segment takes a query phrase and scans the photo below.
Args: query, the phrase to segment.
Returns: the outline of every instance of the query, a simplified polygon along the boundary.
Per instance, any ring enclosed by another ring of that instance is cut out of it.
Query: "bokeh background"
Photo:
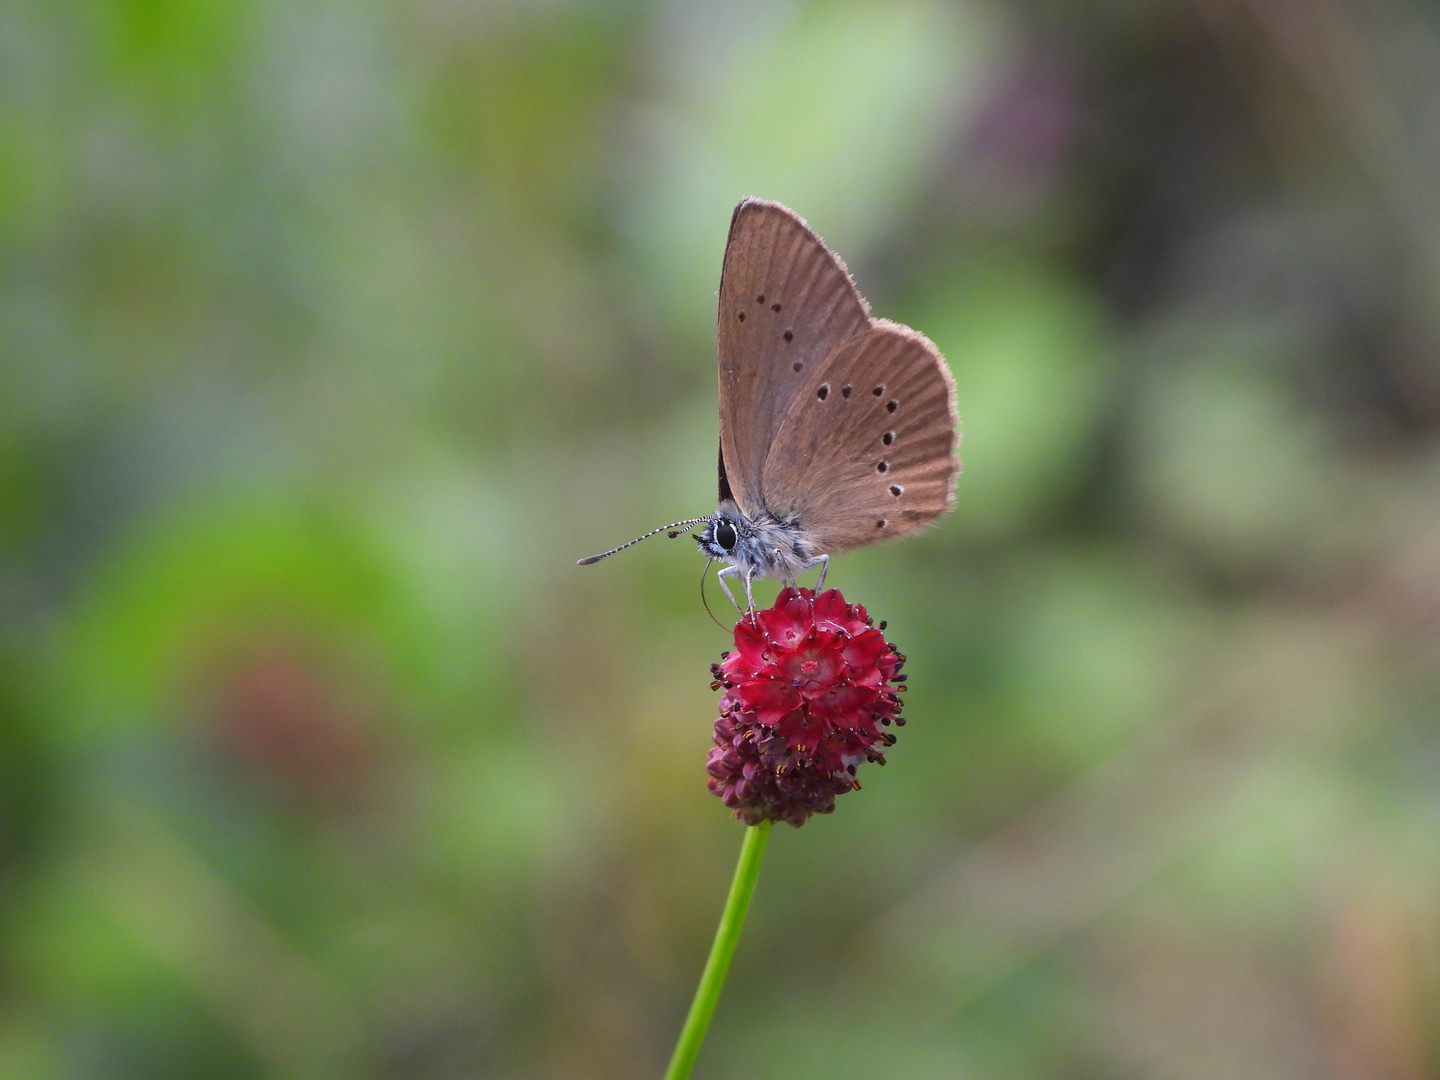
[[[838,559],[830,579],[889,623],[913,679],[901,744],[831,816],[775,833],[744,942],[697,1074],[707,1078],[1310,1078],[1412,1080],[1440,1071],[1440,8],[1404,0],[888,0],[800,3],[686,0],[9,0],[0,6],[0,1078],[628,1078],[660,1075],[712,935],[742,832],[703,786],[714,704],[707,669],[727,640],[701,607],[694,545],[660,539],[586,570],[573,560],[714,504],[714,296],[731,207],[749,193],[790,203],[846,258],[877,313],[923,329],[952,360],[966,431],[958,510],[925,536]]]

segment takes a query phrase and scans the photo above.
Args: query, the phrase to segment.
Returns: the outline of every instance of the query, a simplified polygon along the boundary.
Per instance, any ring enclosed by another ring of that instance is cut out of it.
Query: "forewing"
[[[741,202],[734,212],[725,254],[719,293],[718,342],[720,434],[724,473],[741,509],[752,516],[761,510],[761,477],[766,455],[797,392],[840,343],[870,328],[867,305],[854,286],[842,262],[830,252],[799,216],[778,203],[750,198]]]
[[[958,420],[953,379],[939,351],[928,339],[907,327],[876,319],[870,331],[842,344],[819,365],[809,368],[771,447],[762,472],[762,497],[769,512],[782,520],[794,516],[820,553],[831,554],[909,533],[952,509],[960,465]]]

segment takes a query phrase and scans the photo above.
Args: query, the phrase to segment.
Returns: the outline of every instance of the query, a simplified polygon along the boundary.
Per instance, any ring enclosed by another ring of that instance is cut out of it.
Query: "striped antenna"
[[[684,520],[660,527],[606,552],[578,560],[577,565],[590,565],[606,558],[658,533],[673,530],[677,530],[708,521],[708,517]],[[670,531],[670,538],[679,535],[678,531]]]

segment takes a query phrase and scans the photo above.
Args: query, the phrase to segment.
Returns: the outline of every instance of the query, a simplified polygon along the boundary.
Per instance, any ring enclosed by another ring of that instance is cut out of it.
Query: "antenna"
[[[669,535],[672,539],[679,535],[678,530],[697,524],[708,521],[709,517],[704,517],[676,522],[657,528],[606,552],[578,560],[577,565],[589,565],[600,561],[660,532],[669,531]]]

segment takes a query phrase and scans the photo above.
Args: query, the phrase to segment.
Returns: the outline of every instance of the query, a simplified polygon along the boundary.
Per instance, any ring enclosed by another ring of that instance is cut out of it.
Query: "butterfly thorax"
[[[800,524],[794,520],[778,521],[763,513],[752,520],[744,514],[733,500],[722,501],[701,531],[695,537],[703,555],[735,565],[749,577],[778,578],[791,581],[803,570],[813,564],[814,552]]]

